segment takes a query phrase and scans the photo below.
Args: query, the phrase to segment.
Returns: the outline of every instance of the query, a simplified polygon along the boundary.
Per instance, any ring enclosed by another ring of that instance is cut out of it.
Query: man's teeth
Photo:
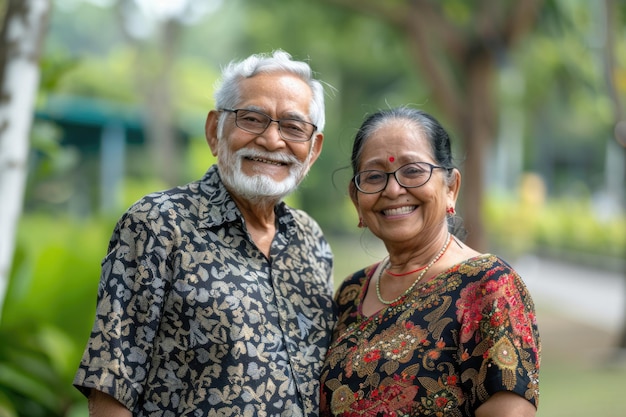
[[[270,164],[280,166],[284,165],[283,163],[276,161],[269,160],[260,158],[250,158],[254,161]]]
[[[383,213],[388,216],[406,214],[411,212],[417,207],[415,206],[405,206],[401,207],[392,209],[384,210]]]

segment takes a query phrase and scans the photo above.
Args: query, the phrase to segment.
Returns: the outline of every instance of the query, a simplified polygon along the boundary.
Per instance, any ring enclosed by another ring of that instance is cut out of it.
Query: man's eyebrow
[[[253,105],[248,105],[250,106],[241,107],[238,109],[249,111],[255,111],[263,113],[267,113],[263,109],[257,106]]]
[[[284,115],[279,118],[284,119],[291,119],[308,122],[308,117],[304,115],[299,112],[294,111],[290,111],[283,114]]]
[[[283,119],[296,120],[311,123],[308,119],[308,115],[304,115],[298,111],[287,111],[279,116],[275,116],[279,119]],[[241,110],[254,111],[262,113],[272,117],[267,110],[259,106],[255,105],[251,105],[240,108]]]

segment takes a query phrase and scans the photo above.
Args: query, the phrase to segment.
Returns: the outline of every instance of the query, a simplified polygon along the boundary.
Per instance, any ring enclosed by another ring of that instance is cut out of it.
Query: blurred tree
[[[511,47],[532,29],[543,0],[514,1],[490,0],[468,2],[463,0],[400,0],[385,2],[374,0],[325,0],[329,3],[341,6],[376,17],[388,23],[405,36],[413,59],[430,88],[430,93],[440,109],[461,137],[464,147],[465,169],[462,204],[466,225],[469,231],[468,244],[480,250],[485,250],[487,246],[482,219],[482,206],[484,191],[484,177],[488,146],[496,135],[498,106],[495,101],[494,85],[498,65]]]
[[[0,279],[0,317],[10,271],[14,250],[14,241],[17,225],[21,212],[27,172],[27,160],[29,145],[29,133],[32,122],[40,76],[39,59],[41,52],[42,40],[47,28],[47,22],[51,5],[49,0],[8,0],[0,35],[0,195],[2,199],[0,206]]]
[[[604,56],[605,76],[608,94],[611,100],[613,113],[614,131],[614,138],[620,146],[626,160],[626,144],[623,124],[626,123],[626,118],[620,92],[617,83],[618,65],[616,61],[615,41],[616,27],[624,22],[625,15],[624,11],[619,9],[615,0],[605,0],[603,6],[603,14],[605,25],[605,41],[603,47]],[[621,335],[618,341],[618,348],[626,351],[626,303],[624,303],[625,309],[623,316],[624,317]],[[622,205],[624,205],[624,200],[623,189],[622,191]],[[625,264],[624,276],[626,280],[626,266]],[[626,259],[626,253],[624,253],[624,259]]]
[[[144,13],[139,7],[140,3],[135,0],[118,0],[115,4],[115,9],[119,18],[121,32],[126,35],[128,43],[132,45],[135,53],[134,84],[143,101],[147,111],[144,126],[147,132],[149,159],[152,163],[148,165],[151,174],[170,185],[175,184],[178,178],[178,164],[180,152],[174,129],[174,114],[171,93],[171,78],[181,31],[181,23],[167,12],[151,17],[157,22],[154,35],[149,37],[138,27],[147,27],[147,21],[142,24],[137,20],[146,18]],[[156,5],[165,3],[153,3]]]
[[[293,199],[295,203],[313,214],[330,233],[352,231],[357,220],[345,193],[349,170],[334,171],[348,164],[351,139],[364,114],[383,107],[411,103],[434,113],[450,128],[453,137],[463,137],[444,111],[433,100],[432,83],[417,71],[409,53],[407,34],[374,15],[369,16],[329,2],[266,0],[259,2],[248,0],[234,0],[222,3],[218,13],[205,13],[198,24],[182,27],[175,56],[177,60],[171,82],[174,117],[195,112],[188,126],[199,127],[198,140],[202,137],[201,123],[196,116],[210,108],[211,85],[215,78],[218,65],[253,53],[282,47],[300,59],[309,59],[319,77],[335,88],[328,88],[326,139],[322,155]],[[606,123],[606,96],[598,89],[597,56],[589,52],[589,35],[584,16],[590,3],[552,0],[543,7],[537,27],[519,46],[498,56],[493,94],[516,83],[518,88],[514,103],[496,96],[498,110],[514,110],[523,119],[514,127],[505,119],[500,119],[500,135],[517,131],[515,148],[503,149],[502,153],[515,160],[518,169],[508,171],[506,192],[515,191],[521,170],[536,170],[547,182],[549,194],[567,191],[577,184],[592,190],[603,177],[595,173],[603,163],[603,151],[595,139]],[[134,48],[111,27],[116,27],[111,8],[94,7],[100,0],[66,1],[84,6],[55,14],[55,30],[49,45],[72,45],[72,52],[81,55],[81,65],[63,85],[63,91],[90,96],[104,96],[119,101],[144,102],[137,98],[137,76],[128,76],[136,71],[147,71],[139,79],[148,80],[148,70],[137,67],[158,67],[150,56],[159,55],[156,39],[138,39]],[[457,0],[441,2],[452,17],[468,25],[463,9],[456,10]],[[128,1],[137,10],[125,16],[137,32],[143,18],[134,2]],[[577,20],[564,24],[559,7],[575,10]],[[142,152],[132,165],[136,174],[138,164],[152,163],[153,159]],[[505,79],[500,75],[510,68],[518,77]],[[464,185],[462,200],[473,200]],[[467,149],[454,151],[463,160]],[[471,173],[467,165],[464,180],[469,182]],[[457,65],[449,59],[442,64]],[[456,74],[458,68],[445,68]],[[568,123],[553,122],[568,119]],[[499,166],[508,164],[499,160]]]
[[[180,42],[185,25],[196,23],[202,18],[204,14],[219,7],[221,0],[198,2],[190,0],[173,0],[166,2],[156,2],[144,0],[116,0],[114,4],[115,10],[120,22],[119,26],[135,53],[134,77],[135,85],[146,109],[146,119],[144,124],[147,134],[151,162],[148,167],[152,175],[169,185],[174,185],[180,182],[181,138],[177,136],[174,125],[176,114],[172,92],[172,79],[180,48]]]

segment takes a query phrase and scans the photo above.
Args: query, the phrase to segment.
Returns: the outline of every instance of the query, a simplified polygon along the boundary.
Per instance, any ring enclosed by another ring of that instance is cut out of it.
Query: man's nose
[[[258,138],[263,139],[267,145],[267,149],[272,149],[282,147],[285,145],[285,141],[280,131],[280,126],[278,121],[272,120],[266,128],[262,133],[258,134]]]

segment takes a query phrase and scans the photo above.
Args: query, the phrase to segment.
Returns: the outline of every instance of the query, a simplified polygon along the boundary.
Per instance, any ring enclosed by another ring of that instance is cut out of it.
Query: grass
[[[625,367],[610,369],[606,367],[597,367],[589,368],[579,363],[549,363],[544,362],[541,372],[541,388],[540,406],[536,417],[588,417],[592,416],[613,417],[623,417],[626,412],[626,397],[623,390],[626,385],[626,371]]]
[[[618,334],[581,323],[543,305],[538,305],[538,317],[543,346],[542,363],[540,378],[541,397],[538,417],[585,417],[589,416],[618,417],[624,416],[626,411],[626,397],[623,393],[626,383],[626,355],[618,358],[616,349]]]
[[[350,274],[357,270],[381,260],[386,255],[386,251],[382,243],[369,232],[365,232],[359,237],[338,237],[326,236],[330,243],[335,257],[334,274],[335,285],[336,287]]]

